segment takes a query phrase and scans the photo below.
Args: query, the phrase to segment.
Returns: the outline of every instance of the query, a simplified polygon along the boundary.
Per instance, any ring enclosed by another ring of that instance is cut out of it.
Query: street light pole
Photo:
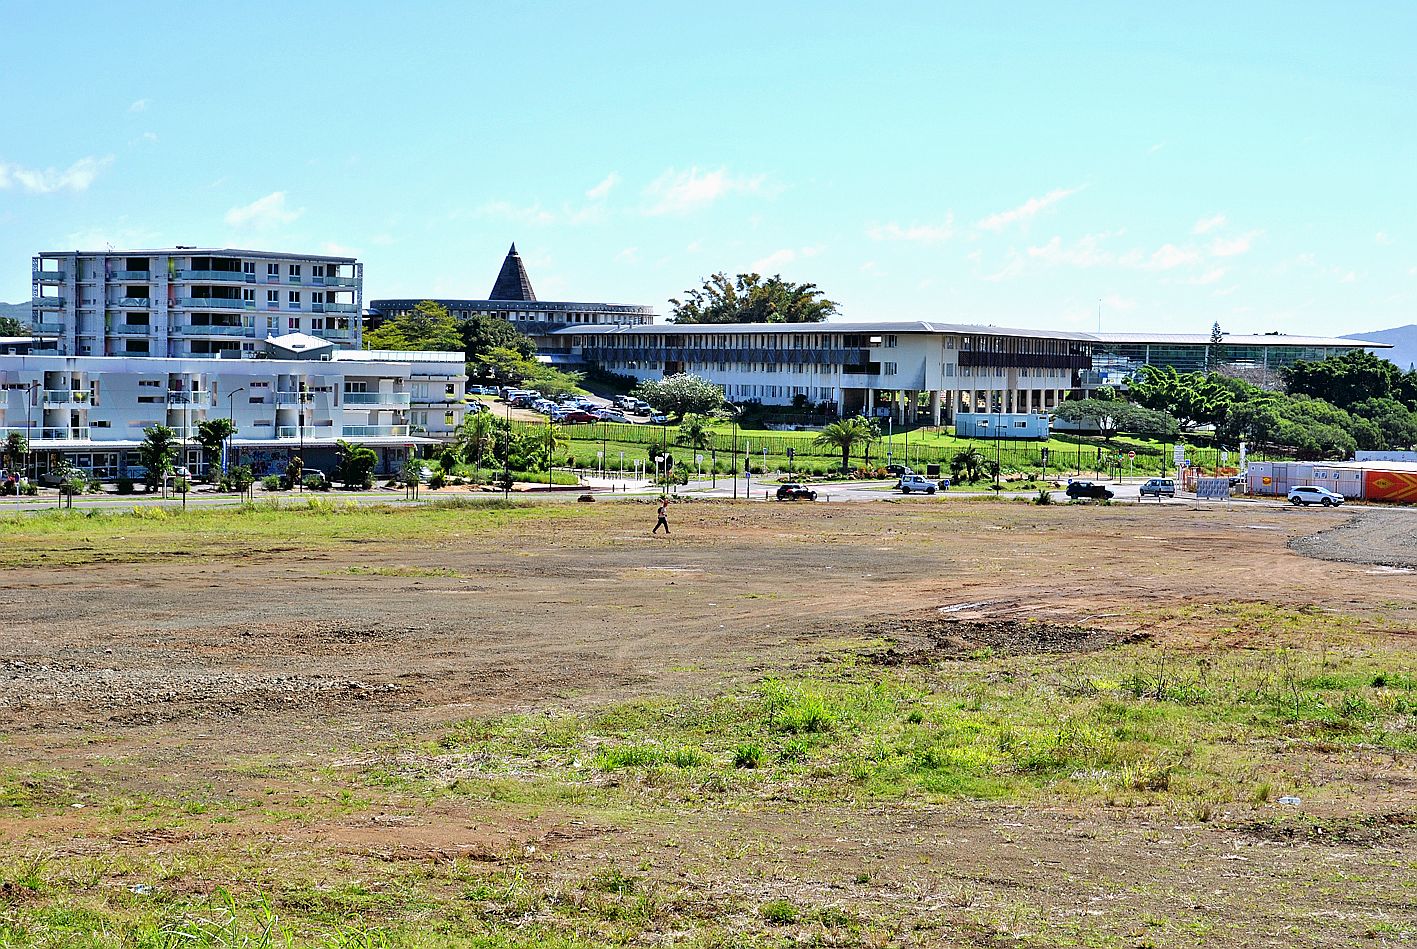
[[[37,380],[26,385],[26,447],[27,459],[26,467],[30,469],[30,476],[31,484],[37,484],[37,471],[34,460],[34,452],[32,444],[32,403],[34,399],[33,393],[41,385]]]
[[[224,466],[224,473],[228,475],[233,466],[231,457],[234,447],[234,395],[247,390],[244,386],[235,389],[228,393],[229,410],[228,414],[229,432],[227,438],[227,455]]]
[[[303,494],[304,472],[304,407],[306,399],[306,384],[302,379],[299,383],[297,395],[297,424],[300,458],[300,478],[299,493]]]

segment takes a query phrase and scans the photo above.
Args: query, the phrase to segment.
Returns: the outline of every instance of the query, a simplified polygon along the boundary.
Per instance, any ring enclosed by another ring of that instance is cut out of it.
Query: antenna
[[[1098,307],[1097,316],[1098,324],[1097,329],[1098,333],[1102,333],[1102,301],[1100,297],[1098,300]]]

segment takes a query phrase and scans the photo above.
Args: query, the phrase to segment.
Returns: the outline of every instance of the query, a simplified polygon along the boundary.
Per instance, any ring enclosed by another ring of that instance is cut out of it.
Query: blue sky
[[[517,241],[539,297],[656,305],[716,270],[758,270],[821,285],[851,319],[926,319],[1091,330],[1130,330],[1282,332],[1335,334],[1417,323],[1417,4],[939,4],[308,3],[59,5],[0,0],[6,38],[0,86],[0,301],[28,299],[30,258],[36,250],[201,244],[357,254],[365,263],[366,296],[485,296],[509,242]]]

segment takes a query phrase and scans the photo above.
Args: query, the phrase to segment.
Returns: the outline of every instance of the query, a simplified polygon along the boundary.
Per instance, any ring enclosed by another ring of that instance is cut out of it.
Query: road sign
[[[1184,445],[1178,444],[1173,447],[1173,456],[1174,466],[1179,468],[1184,466]]]
[[[704,456],[700,453],[696,453],[695,458],[696,464],[702,464]]]
[[[1226,500],[1230,499],[1230,487],[1228,478],[1200,478],[1197,482],[1197,499]]]
[[[1230,454],[1228,450],[1222,450],[1221,455],[1221,460],[1222,464],[1228,464],[1229,460],[1229,454]]]
[[[1135,459],[1136,455],[1136,451],[1129,451],[1127,454],[1128,460]]]

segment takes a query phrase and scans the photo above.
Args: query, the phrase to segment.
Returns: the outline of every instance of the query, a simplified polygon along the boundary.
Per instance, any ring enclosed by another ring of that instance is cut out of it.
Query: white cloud
[[[860,265],[859,270],[862,273],[874,277],[880,277],[884,275],[877,262],[873,260],[869,260]],[[1413,269],[1417,272],[1417,267]]]
[[[633,264],[639,262],[640,258],[640,252],[638,247],[627,247],[618,252],[615,258],[615,260]]]
[[[1000,269],[991,274],[984,275],[980,278],[989,282],[1001,282],[1017,276],[1024,271],[1026,264],[1026,258],[1011,250],[1008,262]]]
[[[45,194],[63,190],[80,192],[86,190],[93,182],[101,171],[114,161],[112,155],[101,158],[86,157],[74,162],[68,169],[60,170],[51,168],[42,170],[26,168],[14,163],[0,162],[0,190],[17,186],[30,193]]]
[[[357,257],[361,255],[357,249],[332,241],[327,241],[322,246],[322,253],[333,256],[338,256]]]
[[[1193,227],[1192,233],[1196,235],[1204,234],[1216,229],[1224,226],[1228,220],[1225,214],[1218,213],[1209,217],[1202,218],[1197,221]]]
[[[977,225],[982,230],[999,231],[1014,223],[1026,223],[1046,209],[1081,191],[1083,186],[1064,189],[1056,189],[1040,197],[1031,198],[1017,207],[990,215],[980,220]]]
[[[538,204],[520,207],[506,201],[493,201],[481,206],[476,213],[479,217],[500,219],[516,223],[533,224],[546,224],[555,220],[555,215]]]
[[[1115,292],[1111,292],[1104,295],[1101,301],[1105,310],[1120,312],[1124,312],[1129,311],[1135,308],[1137,300],[1125,297]]]
[[[290,223],[298,218],[304,213],[304,209],[290,209],[286,207],[286,192],[277,191],[258,199],[247,205],[233,208],[227,212],[224,219],[226,224],[235,227],[267,228]]]
[[[823,249],[819,247],[806,247],[798,249],[786,248],[780,249],[754,262],[751,269],[756,273],[765,274],[777,271],[784,265],[800,258],[804,259],[816,256]]]
[[[1165,148],[1167,143],[1164,141],[1153,144],[1148,150],[1148,154],[1157,154]]]
[[[1219,282],[1228,272],[1227,268],[1223,267],[1216,267],[1205,272],[1186,281],[1189,285],[1203,286],[1210,285]]]
[[[1044,245],[1027,248],[1027,256],[1052,265],[1064,265],[1085,268],[1108,265],[1114,262],[1114,255],[1102,249],[1101,242],[1112,234],[1104,233],[1086,235],[1066,247],[1059,236],[1055,236]]]
[[[647,186],[644,193],[651,202],[645,213],[650,215],[681,214],[701,209],[730,194],[755,194],[764,192],[765,179],[764,175],[734,177],[724,168],[708,171],[693,167],[682,172],[670,168]]]
[[[1375,234],[1375,243],[1382,246],[1389,246],[1394,242],[1392,237],[1385,231],[1380,231]]]
[[[1200,253],[1192,248],[1182,248],[1168,242],[1155,251],[1144,265],[1142,269],[1159,270],[1168,270],[1194,263],[1201,259]]]
[[[1246,234],[1231,238],[1216,237],[1210,244],[1210,254],[1215,257],[1230,257],[1237,256],[1247,253],[1251,248],[1256,238],[1260,235],[1261,231],[1251,231]]]
[[[150,100],[143,98],[132,102],[127,110],[131,113],[137,113],[146,111],[150,104]]]
[[[950,239],[954,234],[954,219],[951,211],[942,223],[934,224],[912,224],[903,226],[897,223],[875,224],[868,226],[866,233],[871,240],[880,241],[902,241],[924,243],[935,243]]]
[[[601,200],[605,198],[621,179],[619,174],[612,171],[600,182],[586,192],[586,197],[592,200]]]

